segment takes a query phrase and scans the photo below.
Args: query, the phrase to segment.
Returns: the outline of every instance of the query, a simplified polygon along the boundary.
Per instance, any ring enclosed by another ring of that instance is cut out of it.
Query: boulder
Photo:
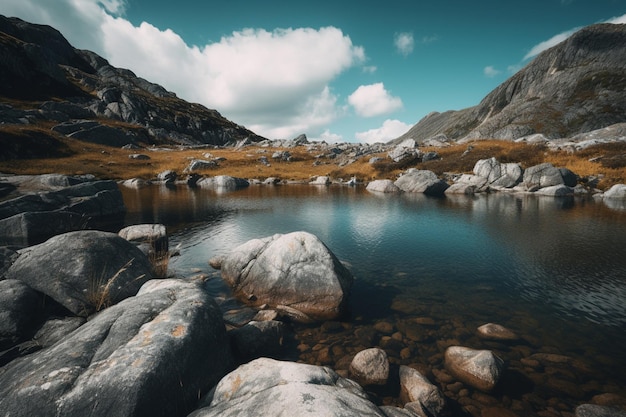
[[[88,220],[83,215],[73,212],[62,210],[51,211],[23,212],[4,219],[0,219],[0,244],[7,245],[28,246],[40,243],[56,235],[72,231],[83,230]]]
[[[127,156],[130,158],[128,159],[141,160],[149,160],[151,159],[150,156],[149,156],[145,154],[131,154]]]
[[[428,162],[428,161],[440,159],[440,157],[438,153],[433,151],[431,151],[424,153],[422,156],[422,162]]]
[[[565,197],[574,195],[573,189],[567,186],[563,185],[555,185],[547,187],[539,188],[534,194],[540,195],[556,197]]]
[[[444,359],[446,369],[456,378],[460,381],[466,384],[485,392],[491,392],[497,384],[503,371],[504,361],[490,350],[477,350],[465,347],[457,346],[449,346],[445,352]]]
[[[150,181],[147,181],[140,178],[132,178],[121,182],[121,185],[128,188],[139,189],[147,187],[152,184],[151,183]]]
[[[308,184],[315,185],[329,185],[331,182],[329,177],[327,176],[318,176],[312,181]]]
[[[234,190],[247,187],[249,186],[249,182],[245,179],[233,177],[225,175],[219,175],[221,176],[210,177],[199,180],[196,184],[198,187],[205,188],[211,188],[221,190]]]
[[[269,416],[287,415],[292,417],[313,416],[325,416],[329,417],[340,416],[385,416],[381,410],[369,400],[362,388],[352,381],[341,377],[330,368],[304,364],[278,361],[266,358],[260,358],[241,366],[226,376],[218,383],[209,406],[196,411],[188,417],[231,417],[248,415]]]
[[[626,197],[626,184],[615,184],[610,188],[603,194],[603,198],[625,199]]]
[[[342,313],[353,281],[352,275],[326,246],[315,236],[306,232],[295,232],[283,235],[279,234],[261,239],[254,239],[235,248],[221,259],[221,275],[238,299],[252,306],[267,305],[291,316],[298,321],[325,320],[334,319]]]
[[[560,170],[549,163],[543,163],[538,165],[527,168],[524,172],[523,177],[523,186],[527,189],[533,191],[541,188],[558,185],[563,185],[564,181]]]
[[[420,152],[414,139],[406,139],[401,143],[388,152],[388,157],[394,161],[394,162],[398,162],[406,158],[420,155]]]
[[[604,406],[599,405],[587,404],[583,404],[577,407],[576,407],[574,415],[576,417],[626,417],[626,411],[622,409]]]
[[[489,185],[495,187],[510,188],[518,184],[522,178],[523,171],[520,165],[515,163],[500,163],[493,157],[491,158],[477,161],[473,169],[473,173],[478,176],[486,179]]]
[[[371,385],[382,385],[386,384],[389,377],[389,372],[390,364],[386,352],[379,348],[370,348],[358,352],[353,359],[350,365],[350,369],[351,377],[360,384],[364,386]]]
[[[433,196],[442,196],[449,185],[444,181],[438,178],[436,174],[428,170],[410,170],[393,183],[400,189],[405,192],[418,193],[422,193]]]
[[[128,226],[118,232],[119,236],[135,244],[147,244],[155,254],[166,253],[169,249],[168,238],[165,225],[161,224],[140,224]]]
[[[144,282],[151,278],[151,266],[146,256],[137,248],[129,242],[115,234],[97,231],[77,231],[56,236],[43,243],[19,251],[19,256],[6,273],[7,278],[20,280],[36,290],[50,297],[76,315],[88,315],[108,305],[113,304],[135,294]]]
[[[280,352],[283,342],[285,331],[285,324],[280,321],[270,320],[268,321],[252,321],[242,327],[229,331],[230,340],[235,355],[240,362],[246,362],[264,356],[272,356]]]
[[[184,416],[191,412],[199,397],[208,391],[232,366],[226,333],[219,308],[211,297],[195,283],[179,280],[157,280],[146,283],[137,295],[105,310],[52,346],[6,365],[0,375],[0,415],[65,416]]]
[[[519,336],[512,331],[501,325],[493,323],[487,323],[477,328],[478,336],[484,339],[503,341],[512,341],[519,340]]]
[[[559,171],[563,180],[564,185],[568,187],[574,187],[578,186],[579,176],[567,168],[563,168],[558,168]]]
[[[372,192],[391,193],[395,193],[401,191],[391,180],[386,179],[382,180],[376,180],[369,182],[366,188],[367,190]]]
[[[189,164],[184,170],[185,173],[198,171],[216,167],[218,166],[218,163],[215,161],[202,160],[194,159]]]
[[[42,310],[42,300],[37,292],[21,281],[13,279],[0,281],[0,352],[11,347],[31,336],[34,332],[34,325],[42,320],[41,314]]]
[[[477,191],[477,187],[473,185],[462,183],[454,183],[447,188],[444,193],[447,195],[457,194],[470,195],[474,195]]]
[[[401,396],[406,403],[405,407],[419,416],[427,417],[428,416],[438,416],[445,407],[445,398],[440,389],[431,383],[428,379],[415,369],[402,365],[400,365],[399,374],[401,390]]]
[[[18,257],[18,253],[15,251],[7,247],[0,247],[0,281],[4,279],[6,272]]]
[[[157,176],[157,180],[166,184],[175,182],[178,176],[176,172],[172,170],[165,170],[167,171],[160,172]]]

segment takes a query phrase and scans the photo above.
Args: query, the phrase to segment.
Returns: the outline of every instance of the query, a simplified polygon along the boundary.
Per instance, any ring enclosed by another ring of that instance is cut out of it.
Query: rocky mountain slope
[[[257,141],[263,139],[252,132],[222,117],[217,111],[184,101],[162,87],[140,78],[129,70],[113,67],[103,58],[92,52],[73,48],[58,31],[48,26],[30,24],[19,19],[0,16],[0,121],[2,125],[2,148],[6,150],[5,157],[19,156],[21,148],[14,142],[30,143],[54,139],[62,136],[98,143],[116,146],[139,142],[148,144],[161,143],[190,145],[205,144],[223,145],[243,140]],[[24,127],[46,126],[43,132],[24,134]]]
[[[535,134],[542,134],[548,139],[571,137],[626,121],[626,25],[600,24],[583,28],[566,40],[540,54],[529,64],[490,93],[476,106],[458,111],[436,112],[426,116],[395,142],[413,137],[418,143],[441,134],[452,140],[488,138],[511,140]]]

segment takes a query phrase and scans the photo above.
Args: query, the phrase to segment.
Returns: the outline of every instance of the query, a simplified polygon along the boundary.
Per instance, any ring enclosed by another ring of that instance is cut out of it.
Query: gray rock
[[[0,375],[0,415],[67,416],[162,416],[185,415],[191,411],[199,396],[208,391],[232,366],[226,334],[219,308],[207,293],[193,283],[180,280],[159,280],[146,283],[137,295],[105,310],[53,346],[8,364]]]
[[[445,352],[444,359],[446,369],[455,377],[460,381],[473,387],[485,392],[491,392],[499,381],[502,373],[504,364],[503,360],[488,350],[477,350],[459,346],[449,346]]]
[[[598,405],[587,404],[583,404],[575,408],[575,417],[626,417],[626,411],[621,409],[610,407]]]
[[[384,414],[387,417],[416,417],[416,414],[408,410],[397,407],[391,406],[381,406],[380,409]]]
[[[334,319],[342,313],[353,279],[351,274],[328,248],[315,236],[306,232],[295,232],[284,235],[278,234],[267,238],[251,240],[233,249],[221,260],[221,276],[233,290],[236,297],[245,303],[255,306],[266,304],[272,308],[288,313],[295,313],[296,319],[302,321]]]
[[[0,281],[5,279],[5,274],[8,269],[18,257],[18,253],[10,248],[0,246]]]
[[[193,159],[189,164],[184,170],[183,172],[191,172],[213,168],[218,166],[218,163],[214,161],[202,160]]]
[[[56,236],[43,243],[20,251],[20,255],[6,273],[8,279],[19,279],[34,289],[47,295],[76,315],[88,315],[108,305],[114,304],[135,294],[142,284],[151,278],[151,266],[146,256],[132,244],[115,234],[96,231],[77,231]]]
[[[384,158],[380,157],[371,157],[369,160],[369,164],[375,164],[384,161]]]
[[[0,244],[24,246],[28,246],[40,243],[56,235],[72,231],[81,230],[85,228],[87,222],[87,218],[80,214],[63,210],[50,211],[26,212],[17,214],[8,218],[0,220]]]
[[[352,381],[340,377],[330,368],[304,364],[278,361],[266,358],[260,358],[238,368],[222,379],[216,387],[210,406],[193,412],[189,417],[231,417],[248,415],[269,416],[288,415],[292,417],[313,416],[337,417],[342,416],[385,416],[382,411],[371,402],[362,388]]]
[[[66,337],[85,323],[86,319],[82,317],[66,317],[64,318],[52,318],[47,320],[37,331],[33,338],[33,339],[40,347],[44,348],[52,346]]]
[[[131,178],[133,179],[129,179],[122,182],[121,185],[128,188],[139,189],[145,188],[152,184],[150,183],[152,182],[144,180],[140,178]]]
[[[445,191],[446,195],[460,194],[467,195],[474,195],[477,191],[477,186],[464,183],[454,183],[448,187]]]
[[[394,161],[394,162],[398,162],[406,158],[414,156],[419,156],[421,152],[417,149],[417,145],[414,139],[407,139],[402,142],[396,146],[390,151],[388,153],[388,157]]]
[[[166,253],[169,249],[168,237],[165,225],[161,224],[140,224],[125,227],[118,232],[119,236],[127,240],[136,244],[144,243],[149,245],[154,252],[159,253]]]
[[[210,177],[201,179],[197,182],[197,186],[203,188],[210,188],[227,191],[232,190],[248,187],[249,183],[247,180],[240,178],[233,177],[225,175],[219,175],[221,176]]]
[[[521,181],[523,173],[521,166],[519,164],[511,163],[500,163],[493,157],[491,158],[477,161],[473,169],[474,174],[479,177],[485,178],[489,186],[497,187],[510,188],[516,185]]]
[[[446,182],[438,178],[432,171],[424,170],[410,170],[395,181],[395,185],[404,192],[417,193],[422,193],[433,196],[440,196],[444,195],[445,191],[449,186]]]
[[[42,320],[42,301],[38,293],[21,281],[13,279],[0,281],[0,352],[11,347],[31,336],[34,332],[34,325]]]
[[[127,157],[129,157],[129,159],[140,160],[149,160],[151,159],[150,156],[149,156],[145,154],[131,154]]]
[[[445,406],[445,397],[439,388],[431,383],[428,379],[415,369],[401,365],[399,371],[401,390],[401,396],[406,399],[407,404],[404,406],[419,416],[427,417],[428,416],[436,416],[440,414]]]
[[[252,321],[242,327],[229,331],[229,334],[234,353],[241,363],[246,362],[264,356],[270,357],[279,353],[282,346],[285,333],[285,324],[280,321],[269,320],[271,321]]]
[[[538,189],[534,194],[540,195],[558,197],[565,197],[574,195],[573,189],[567,186],[563,185],[553,185],[555,186],[550,186]]]
[[[579,176],[567,168],[558,168],[561,175],[562,176],[564,185],[568,187],[576,187],[578,184]]]
[[[440,157],[438,153],[433,151],[429,151],[431,152],[427,152],[422,155],[422,162],[428,162],[428,161],[440,159]]]
[[[162,172],[157,175],[157,180],[158,180],[167,184],[168,183],[173,183],[178,177],[178,176],[175,171],[171,170],[167,170]]]
[[[331,182],[329,177],[327,176],[318,176],[312,181],[308,184],[315,185],[329,185],[330,183]]]
[[[382,385],[386,384],[389,377],[389,372],[390,364],[386,352],[379,348],[371,348],[360,351],[356,354],[351,363],[349,368],[351,376],[355,381],[364,386],[371,385]]]
[[[372,192],[391,193],[396,193],[402,191],[390,180],[387,179],[383,180],[376,180],[369,182],[366,188],[367,190]]]
[[[544,163],[525,169],[523,176],[523,186],[527,189],[533,191],[541,188],[558,185],[563,185],[564,181],[562,176],[560,170],[549,163]]]
[[[610,188],[603,194],[603,198],[616,199],[626,199],[626,184],[615,184]]]

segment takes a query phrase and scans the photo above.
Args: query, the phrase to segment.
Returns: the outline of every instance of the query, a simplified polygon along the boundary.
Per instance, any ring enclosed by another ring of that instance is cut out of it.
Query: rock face
[[[0,352],[13,346],[26,338],[36,322],[40,320],[38,314],[41,310],[41,299],[37,293],[21,281],[12,279],[0,281]]]
[[[176,280],[160,280],[146,283],[137,295],[105,310],[53,346],[8,364],[0,375],[0,415],[68,416],[185,416],[193,409],[198,399],[228,371],[232,363],[219,307],[204,291],[193,283]]]
[[[353,359],[350,366],[350,372],[353,379],[362,385],[384,385],[387,381],[389,377],[389,361],[386,352],[379,348],[371,348],[358,352]]]
[[[252,142],[264,139],[252,132],[222,117],[217,111],[184,101],[162,87],[140,78],[130,71],[113,67],[106,60],[92,52],[73,48],[59,32],[51,27],[31,24],[18,19],[0,16],[0,54],[3,58],[0,64],[0,95],[11,99],[42,103],[29,110],[8,106],[2,119],[8,123],[33,124],[48,122],[60,122],[50,134],[51,139],[63,135],[74,139],[116,146],[120,146],[135,142],[185,144],[208,144],[223,145],[247,139]],[[115,121],[122,121],[133,126],[122,127]],[[17,136],[14,141],[19,146]]]
[[[146,256],[136,247],[116,234],[96,231],[77,231],[56,236],[41,244],[21,250],[18,258],[7,271],[6,278],[17,279],[53,299],[76,315],[88,315],[99,309],[118,302],[128,297],[135,295],[142,284],[151,278],[150,265]]]
[[[294,417],[307,416],[385,416],[382,411],[371,402],[361,387],[349,380],[341,378],[329,368],[310,365],[278,361],[266,358],[261,358],[241,366],[222,379],[216,387],[210,406],[195,411],[188,417],[224,417],[248,415],[269,416],[289,415]]]
[[[502,360],[492,352],[488,350],[476,350],[459,346],[451,346],[446,350],[444,358],[446,369],[460,381],[469,385],[482,391],[491,392],[498,382],[502,373],[504,364]]]
[[[302,321],[334,319],[341,314],[354,278],[330,250],[315,236],[306,232],[295,232],[284,235],[276,235],[262,239],[254,239],[235,248],[221,260],[221,276],[231,288],[238,299],[253,306],[267,305],[292,315],[297,320]]]
[[[541,132],[548,139],[573,136],[626,121],[626,102],[624,94],[626,67],[626,25],[601,24],[585,27],[561,43],[539,54],[533,61],[486,96],[477,106],[457,111],[429,114],[393,143],[399,143],[409,138],[415,139],[419,143],[437,134],[444,134],[451,140],[485,138],[490,138],[511,140]]]
[[[487,185],[495,187],[499,187],[510,188],[516,185],[521,181],[523,173],[521,166],[519,164],[511,163],[500,163],[493,157],[491,158],[477,161],[472,172],[477,176],[486,179]]]

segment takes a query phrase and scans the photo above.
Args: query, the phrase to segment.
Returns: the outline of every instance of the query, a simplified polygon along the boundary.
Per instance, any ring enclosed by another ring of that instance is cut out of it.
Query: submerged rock
[[[260,358],[238,368],[222,379],[216,387],[210,406],[195,411],[188,417],[231,417],[248,415],[267,416],[277,416],[286,415],[294,417],[307,416],[365,416],[385,417],[384,413],[368,399],[367,395],[360,386],[350,380],[342,378],[330,368],[304,364],[278,361],[266,358]]]
[[[137,295],[105,310],[53,346],[10,363],[0,373],[0,415],[66,416],[162,416],[185,415],[192,410],[199,396],[206,392],[228,371],[232,364],[225,330],[219,308],[208,294],[196,284],[179,280],[154,280],[145,284]]]
[[[492,352],[488,350],[477,350],[459,346],[451,346],[447,348],[444,356],[445,366],[448,371],[460,381],[480,390],[486,392],[491,392],[499,381],[503,370],[504,362]]]
[[[401,396],[407,401],[405,407],[420,416],[438,416],[445,407],[445,398],[439,388],[433,384],[424,376],[420,372],[415,369],[401,365],[399,372],[401,391]]]
[[[487,324],[480,326],[477,330],[480,337],[486,339],[511,341],[518,340],[519,336],[512,331],[501,325],[493,323],[487,323]]]
[[[352,275],[326,246],[315,236],[306,232],[295,232],[284,235],[279,234],[262,239],[254,239],[235,248],[222,258],[221,267],[222,277],[231,288],[238,299],[250,305],[259,306],[266,304],[271,308],[290,315],[298,321],[325,320],[334,319],[342,313],[353,281]]]

